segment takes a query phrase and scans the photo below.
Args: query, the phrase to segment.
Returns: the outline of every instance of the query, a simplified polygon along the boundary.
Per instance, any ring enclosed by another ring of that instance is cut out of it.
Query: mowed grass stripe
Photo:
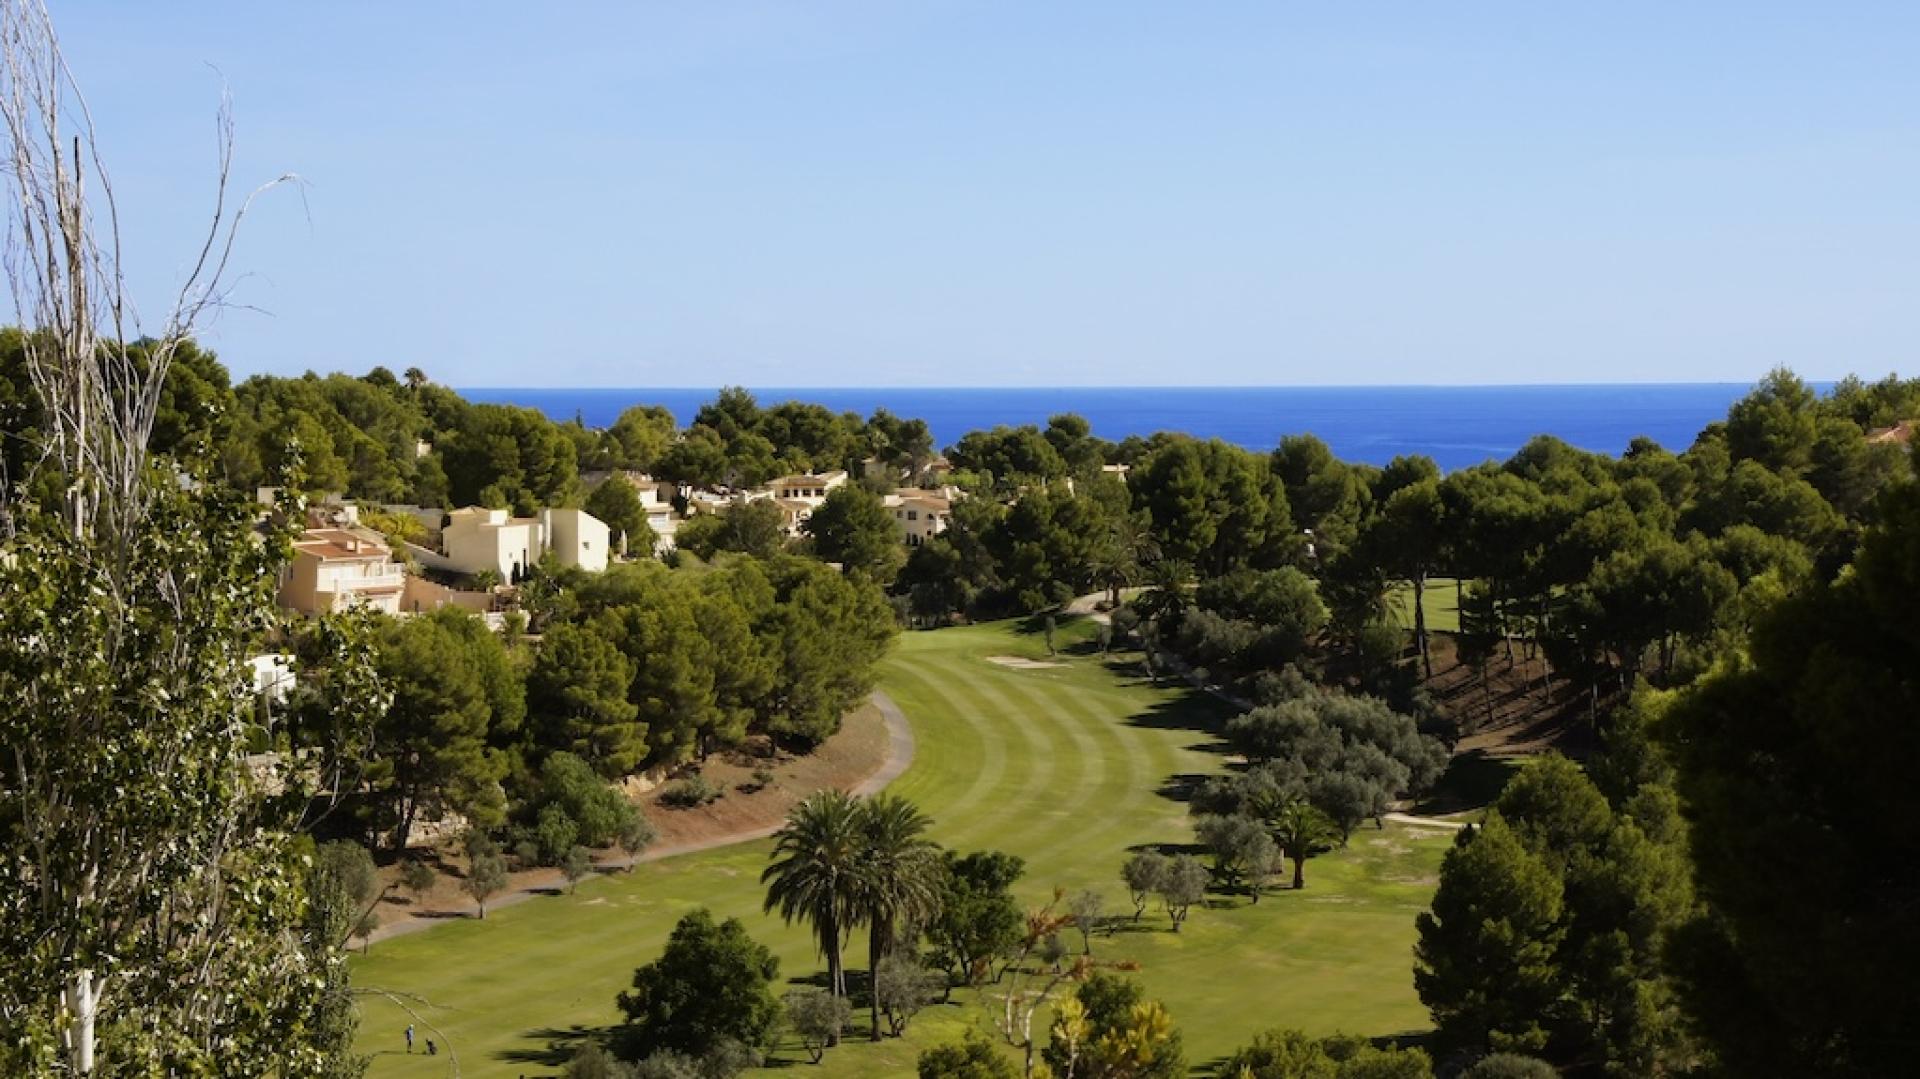
[[[967,786],[956,792],[949,783],[921,804],[930,813],[948,817],[958,812],[972,819],[974,814],[991,812],[1003,804],[1007,788],[1028,780],[1035,765],[1022,745],[1013,741],[1013,732],[1005,729],[999,718],[989,714],[988,702],[978,691],[975,682],[948,671],[916,668],[911,676],[925,683],[929,691],[926,704],[943,715],[942,727],[968,729],[985,750],[977,767],[968,772],[958,773]]]
[[[1060,785],[1049,792],[1045,808],[1033,816],[1047,826],[1030,828],[1024,835],[1009,836],[1005,846],[1029,860],[1029,876],[1024,890],[1042,902],[1055,885],[1072,888],[1092,885],[1117,872],[1121,852],[1130,840],[1134,823],[1128,814],[1111,812],[1112,807],[1125,805],[1143,771],[1144,754],[1138,740],[1126,740],[1121,733],[1121,717],[1089,703],[1073,686],[1054,683],[1026,687],[1026,695],[1044,702],[1050,722],[1068,735],[1067,753],[1084,764],[1078,783]]]
[[[1031,816],[1035,807],[1026,792],[1051,789],[1057,763],[1046,750],[1050,737],[1032,732],[1032,723],[1024,723],[1008,712],[1007,699],[987,678],[950,677],[945,678],[945,697],[957,719],[976,725],[988,741],[1007,747],[1005,764],[984,784],[969,787],[970,801],[940,811],[928,806],[935,819],[934,837],[959,850],[972,850],[986,844],[1006,850],[1005,836],[1022,820]]]
[[[914,763],[890,789],[917,802],[928,812],[947,812],[956,807],[966,807],[987,796],[987,790],[996,780],[1004,760],[1005,744],[975,723],[945,719],[939,722],[923,721],[914,717],[945,715],[946,704],[939,698],[945,687],[938,686],[918,667],[894,662],[885,671],[890,693],[914,726],[916,745]]]
[[[1069,741],[1050,700],[1032,693],[998,673],[968,683],[964,694],[969,714],[1002,738],[1019,741],[1013,752],[1031,766],[1025,781],[1016,781],[1011,769],[989,807],[947,825],[954,845],[968,850],[985,846],[1026,855],[1053,824],[1047,811],[1054,797],[1076,790],[1085,766],[1069,749]],[[1023,792],[1048,791],[1051,797],[1037,802]]]

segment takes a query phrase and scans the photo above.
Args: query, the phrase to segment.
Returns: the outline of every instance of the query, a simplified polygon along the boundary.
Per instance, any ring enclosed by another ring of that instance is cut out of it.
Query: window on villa
[[[910,521],[917,521],[918,517],[917,510],[909,510],[907,514],[907,519]]]

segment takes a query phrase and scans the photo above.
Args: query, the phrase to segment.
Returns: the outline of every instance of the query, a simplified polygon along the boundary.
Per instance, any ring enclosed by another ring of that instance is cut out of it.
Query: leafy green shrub
[[[1556,1079],[1559,1072],[1549,1064],[1536,1058],[1510,1053],[1495,1053],[1483,1058],[1463,1073],[1460,1079]]]
[[[550,865],[557,864],[576,843],[579,835],[579,828],[563,806],[556,802],[550,802],[541,808],[536,820],[533,835],[542,864]]]
[[[661,804],[677,808],[693,808],[711,803],[721,796],[721,790],[703,777],[695,775],[669,784],[660,795]]]
[[[409,859],[404,864],[400,872],[400,881],[402,888],[412,895],[416,902],[432,888],[436,878],[434,870],[423,862],[416,859]]]

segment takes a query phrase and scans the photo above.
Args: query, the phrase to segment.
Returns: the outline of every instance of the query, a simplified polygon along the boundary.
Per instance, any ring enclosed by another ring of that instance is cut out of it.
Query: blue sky
[[[152,315],[182,269],[207,203],[220,79],[235,95],[241,181],[297,171],[308,186],[259,203],[239,247],[240,302],[207,336],[236,373],[416,366],[454,385],[1213,385],[1749,380],[1782,363],[1812,378],[1913,368],[1920,337],[1920,5],[1412,3],[335,3],[56,4],[55,17],[97,119],[118,188],[137,300]]]

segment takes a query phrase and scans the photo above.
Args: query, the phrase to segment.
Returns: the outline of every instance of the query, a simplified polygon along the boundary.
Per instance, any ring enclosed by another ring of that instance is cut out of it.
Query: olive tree
[[[1135,908],[1133,920],[1138,921],[1164,882],[1169,868],[1169,860],[1157,851],[1146,850],[1133,853],[1122,866],[1121,874]]]
[[[1173,857],[1169,862],[1166,873],[1157,890],[1172,924],[1173,931],[1177,933],[1188,916],[1192,906],[1203,901],[1210,876],[1204,866],[1189,855],[1181,854]]]
[[[812,1062],[819,1063],[828,1047],[837,1043],[851,1016],[851,1004],[848,999],[818,988],[809,987],[789,991],[782,999],[788,1023],[799,1038]]]

